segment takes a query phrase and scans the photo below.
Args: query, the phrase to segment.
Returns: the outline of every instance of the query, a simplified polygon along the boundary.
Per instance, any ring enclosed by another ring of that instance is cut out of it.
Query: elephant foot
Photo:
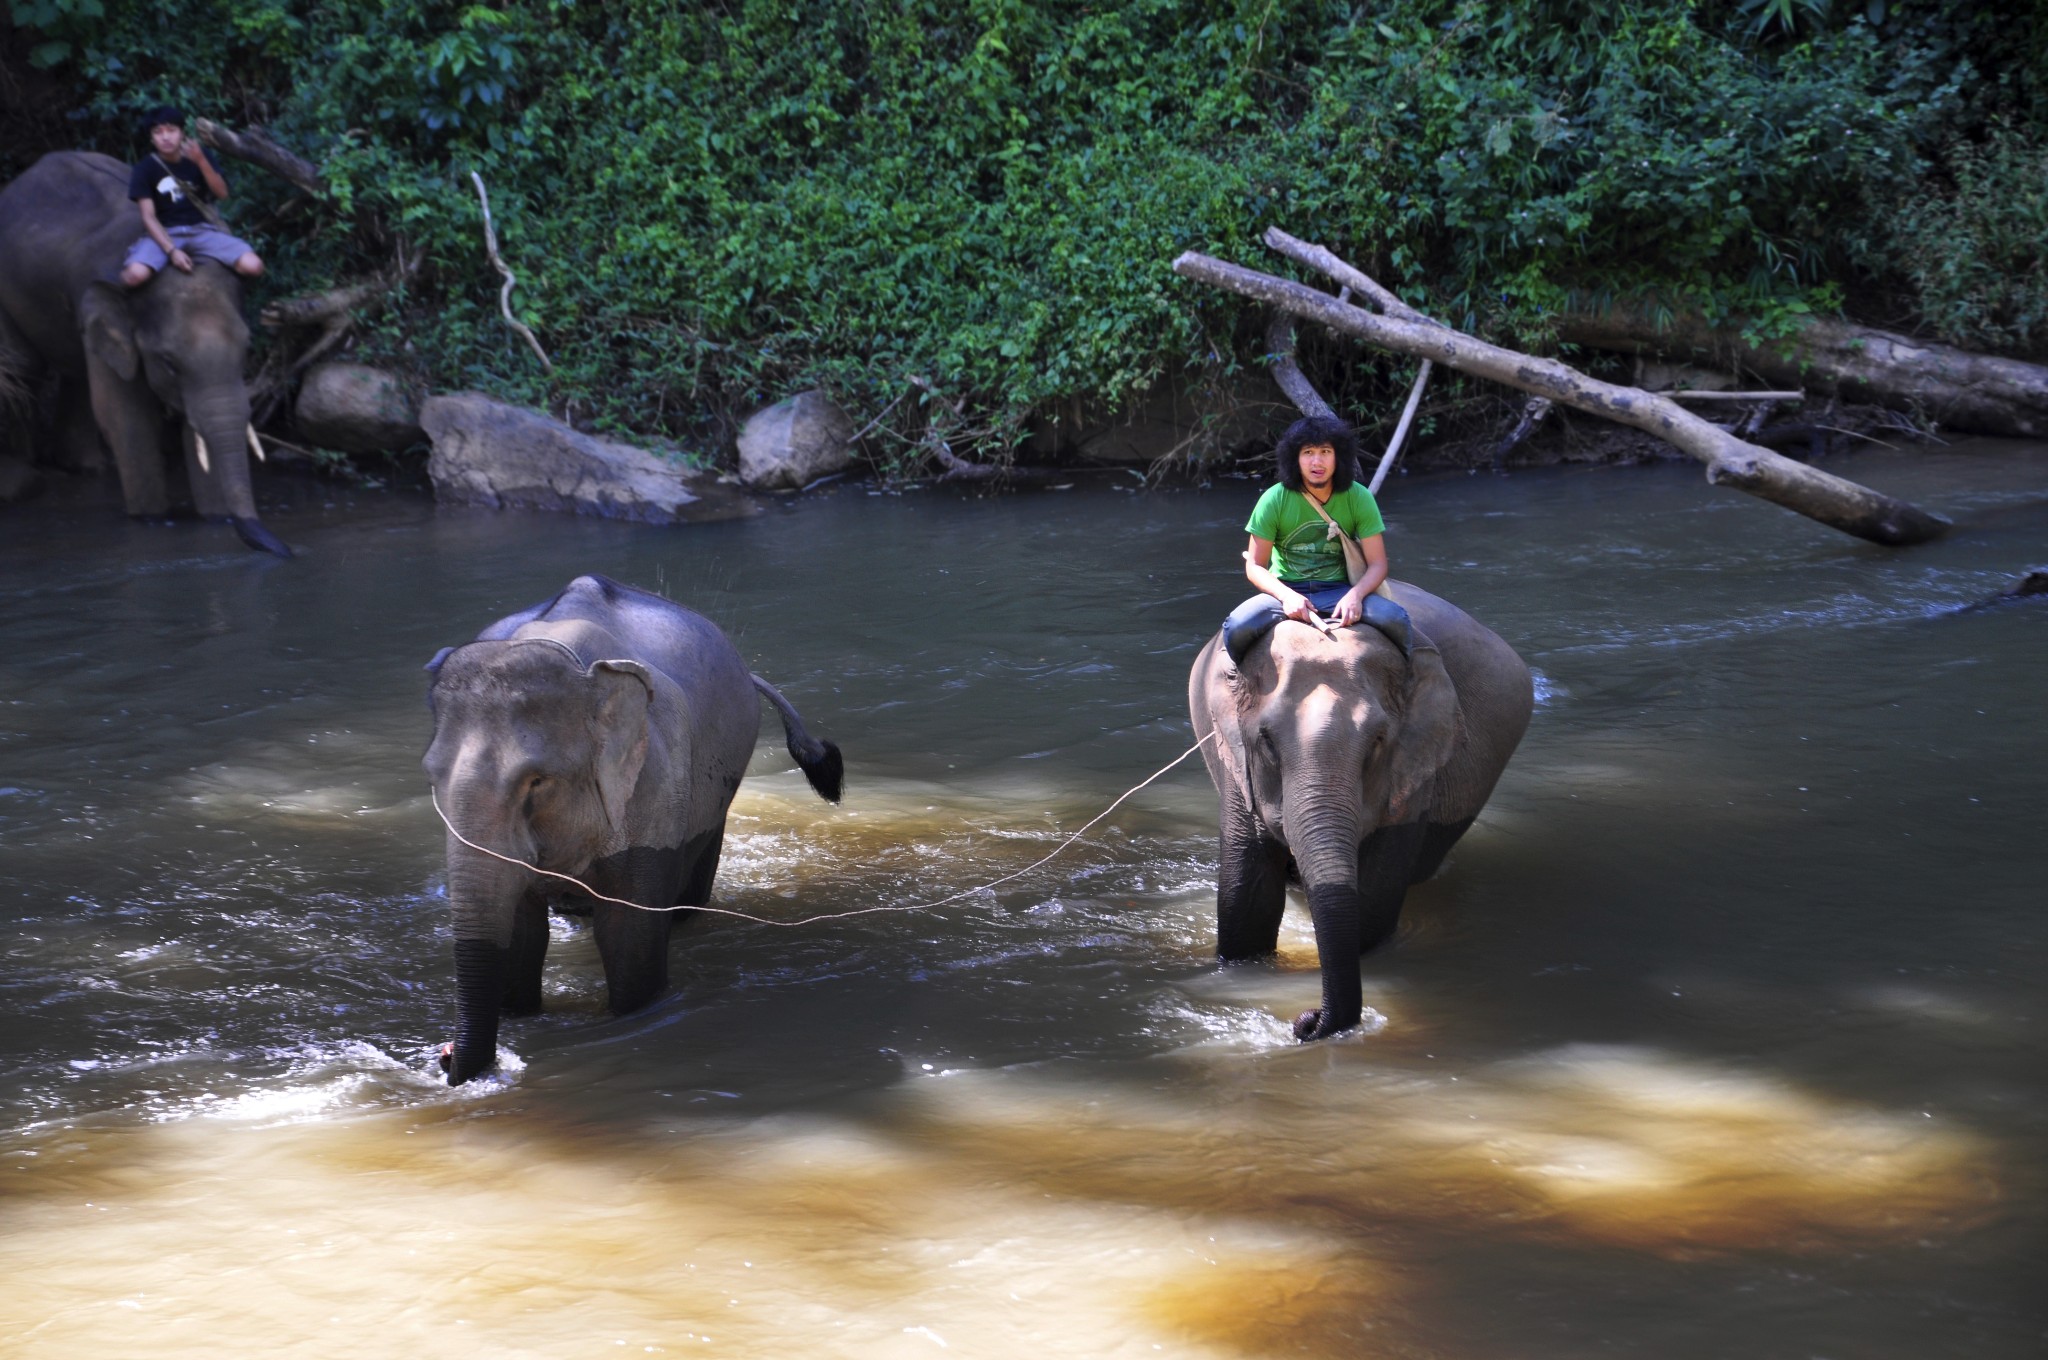
[[[294,558],[292,550],[280,540],[275,537],[261,521],[254,518],[235,516],[230,521],[238,535],[247,546],[255,550],[267,552],[284,559]]]
[[[1328,1012],[1321,1008],[1306,1010],[1298,1016],[1292,1026],[1294,1035],[1299,1042],[1310,1042],[1332,1037],[1359,1026],[1360,1016],[1353,1016],[1348,1023],[1328,1023],[1325,1018]]]
[[[437,1057],[443,1073],[452,1072],[454,1053],[454,1043],[450,1040],[442,1046]]]

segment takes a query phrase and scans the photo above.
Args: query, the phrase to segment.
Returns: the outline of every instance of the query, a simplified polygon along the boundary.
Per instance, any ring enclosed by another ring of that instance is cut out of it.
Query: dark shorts
[[[196,260],[202,258],[214,260],[232,268],[244,255],[254,252],[249,244],[210,224],[202,224],[195,226],[166,227],[166,232],[174,245]],[[168,264],[168,257],[151,237],[144,235],[130,247],[123,266],[138,263],[158,272]]]

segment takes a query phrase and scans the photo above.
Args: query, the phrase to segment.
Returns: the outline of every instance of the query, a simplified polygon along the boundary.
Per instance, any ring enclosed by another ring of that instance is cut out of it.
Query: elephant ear
[[[1389,821],[1397,825],[1419,820],[1427,809],[1421,803],[1437,773],[1448,763],[1455,749],[1463,719],[1456,689],[1437,646],[1418,628],[1413,630],[1404,720],[1395,746],[1389,802]]]
[[[591,722],[596,742],[594,777],[608,824],[616,831],[623,826],[626,810],[647,756],[652,679],[645,665],[633,660],[604,660],[593,663],[588,674],[598,687],[599,697]]]
[[[86,290],[79,304],[79,325],[86,350],[125,382],[135,380],[139,363],[134,320],[118,285],[95,281]]]

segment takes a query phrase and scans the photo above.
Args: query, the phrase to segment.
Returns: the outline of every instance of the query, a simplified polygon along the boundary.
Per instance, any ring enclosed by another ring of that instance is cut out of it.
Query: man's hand
[[[190,137],[185,137],[181,142],[177,155],[172,159],[192,162],[196,165],[202,163],[204,156],[203,149],[198,141]]]
[[[173,248],[169,253],[168,257],[169,263],[183,273],[190,274],[194,269],[194,263],[189,255],[180,248]]]
[[[1315,611],[1307,598],[1295,592],[1290,591],[1287,596],[1281,598],[1285,617],[1299,622],[1312,623],[1316,621]]]
[[[1335,624],[1341,628],[1357,624],[1364,615],[1363,595],[1355,589],[1346,593],[1339,602],[1334,611],[1332,617]]]

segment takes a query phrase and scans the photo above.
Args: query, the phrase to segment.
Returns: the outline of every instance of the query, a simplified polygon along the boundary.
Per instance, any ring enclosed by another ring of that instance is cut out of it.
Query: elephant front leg
[[[1286,847],[1267,836],[1234,789],[1224,792],[1220,831],[1220,858],[1217,900],[1217,953],[1227,963],[1266,957],[1276,952],[1278,929],[1285,911]]]
[[[1406,890],[1413,877],[1416,862],[1427,840],[1427,826],[1421,822],[1378,828],[1361,843],[1358,854],[1359,952],[1371,950],[1392,936],[1398,924]]]
[[[649,1004],[665,990],[668,980],[668,940],[676,912],[600,902],[593,911],[593,931],[607,980],[609,1009],[615,1014],[628,1014]],[[592,877],[608,895],[648,906],[666,906],[675,901],[680,889],[681,848],[666,851],[640,848],[627,851],[606,864],[621,871]]]
[[[125,511],[129,516],[154,517],[168,513],[170,500],[161,447],[162,427],[161,408],[142,380],[122,380],[96,360],[88,360],[89,390],[93,415],[113,455],[121,483]]]
[[[544,961],[549,941],[546,901],[540,893],[528,891],[515,909],[510,946],[507,955],[502,1009],[507,1015],[536,1015],[542,1008],[542,978]]]

